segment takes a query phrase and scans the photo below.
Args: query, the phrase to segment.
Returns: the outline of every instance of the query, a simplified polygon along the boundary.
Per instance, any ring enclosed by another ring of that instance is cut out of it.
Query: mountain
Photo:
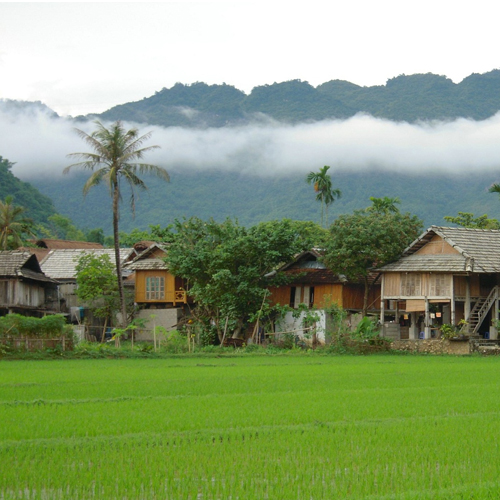
[[[11,195],[14,199],[14,205],[26,208],[26,215],[36,223],[46,222],[48,217],[56,213],[54,205],[52,201],[48,196],[44,195],[29,183],[22,181],[12,174],[11,169],[13,164],[9,160],[5,159],[0,156],[0,200],[4,200],[6,196]]]
[[[270,178],[238,174],[233,172],[202,171],[198,172],[171,172],[171,183],[159,183],[154,179],[144,179],[150,190],[139,193],[134,219],[127,204],[128,195],[124,192],[120,222],[121,230],[129,232],[135,227],[145,229],[150,225],[160,224],[163,228],[177,218],[196,216],[205,219],[212,217],[219,222],[228,217],[237,217],[242,224],[251,225],[261,221],[285,218],[320,221],[320,205],[315,199],[313,187],[306,184],[304,175],[297,174]],[[424,220],[425,226],[445,224],[443,217],[447,215],[456,215],[459,211],[472,212],[477,216],[486,213],[491,217],[500,219],[500,201],[497,196],[487,192],[487,187],[500,179],[496,175],[475,173],[459,175],[414,175],[380,172],[354,172],[345,171],[332,173],[333,184],[342,190],[342,197],[329,208],[329,220],[333,221],[335,216],[370,206],[370,196],[381,197],[399,197],[402,203],[400,209],[417,215]],[[87,177],[81,174],[75,174],[55,182],[50,179],[36,179],[36,185],[43,193],[52,198],[59,212],[69,217],[80,227],[86,229],[102,227],[106,234],[111,234],[111,200],[104,186],[95,188],[83,199],[82,187]]]
[[[392,120],[410,122],[436,120],[451,120],[462,116],[482,121],[500,111],[500,69],[483,74],[472,74],[457,85],[444,76],[429,74],[403,75],[390,79],[382,86],[362,87],[346,81],[334,80],[315,87],[306,82],[296,80],[255,87],[249,95],[229,85],[209,85],[205,83],[186,85],[179,83],[142,100],[113,107],[104,113],[77,119],[123,120],[166,126],[189,127],[229,127],[257,120],[266,121],[275,120],[285,123],[311,122],[335,117],[344,119],[361,112]],[[272,177],[262,177],[224,171],[222,164],[219,169],[199,170],[188,168],[171,170],[171,184],[158,183],[155,179],[144,179],[151,190],[140,194],[134,219],[126,203],[128,196],[124,193],[120,224],[123,231],[129,231],[135,227],[146,229],[151,224],[167,225],[175,219],[195,215],[204,219],[212,217],[220,221],[227,217],[237,217],[242,224],[251,225],[265,220],[286,218],[320,221],[320,207],[310,186],[305,183],[305,174],[290,174]],[[423,219],[426,226],[433,224],[442,225],[444,215],[456,215],[458,211],[471,212],[478,216],[487,213],[490,217],[500,219],[500,200],[487,192],[487,187],[500,179],[498,175],[471,171],[467,174],[421,174],[389,173],[372,169],[360,173],[335,167],[332,179],[335,187],[342,189],[343,197],[332,205],[329,216],[330,222],[337,215],[369,206],[371,197],[400,197],[402,210],[414,213]],[[111,235],[111,211],[109,194],[104,187],[92,190],[85,200],[82,195],[82,188],[87,176],[75,173],[61,178],[32,178],[32,182],[42,193],[52,199],[59,213],[69,217],[82,229],[101,227]],[[18,199],[16,194],[16,203],[26,205],[30,200]],[[0,177],[0,190],[5,184]]]
[[[266,116],[275,120],[292,123],[336,118],[343,119],[351,117],[358,113],[366,113],[391,120],[413,122],[421,120],[452,120],[460,116],[480,120],[490,117],[500,110],[500,69],[483,74],[473,74],[456,84],[446,77],[433,74],[402,75],[390,79],[382,86],[362,87],[345,81],[333,80],[314,87],[307,82],[296,80],[255,87],[249,95],[229,85],[210,85],[200,82],[189,85],[178,83],[169,89],[165,88],[151,96],[138,101],[116,106],[103,113],[86,117],[112,121],[125,120],[154,125],[190,127],[221,127],[229,125],[237,125]]]

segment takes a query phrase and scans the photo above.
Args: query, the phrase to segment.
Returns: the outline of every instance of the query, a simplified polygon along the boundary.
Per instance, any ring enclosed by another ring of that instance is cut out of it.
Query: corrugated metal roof
[[[495,273],[500,272],[500,230],[443,227],[439,226],[432,226],[405,250],[401,259],[396,262],[383,267],[382,271],[425,271],[458,272]],[[419,255],[415,253],[433,239],[432,238],[437,235],[460,253],[458,254]]]

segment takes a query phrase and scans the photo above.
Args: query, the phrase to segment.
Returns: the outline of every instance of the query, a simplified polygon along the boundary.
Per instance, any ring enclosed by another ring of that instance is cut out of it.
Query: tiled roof
[[[167,270],[168,268],[165,263],[163,259],[156,257],[150,257],[150,255],[153,255],[159,251],[166,254],[166,247],[163,245],[155,243],[152,243],[149,247],[131,261],[126,264],[124,268],[135,271],[140,270]]]
[[[69,280],[76,278],[76,267],[78,260],[82,254],[108,255],[112,263],[114,263],[114,249],[83,249],[59,249],[51,250],[41,263],[42,270],[46,275],[59,280]],[[132,249],[120,249],[120,254],[122,258],[122,262],[127,258]]]
[[[149,259],[144,259],[136,261],[126,265],[126,268],[134,271],[141,270],[167,270],[168,268],[164,260],[155,258],[147,258]]]
[[[432,226],[405,250],[401,259],[396,262],[383,267],[382,271],[425,271],[458,272],[495,273],[500,272],[500,230],[443,227],[437,226]],[[436,235],[441,237],[444,241],[457,250],[459,254],[447,254],[431,255],[415,254],[418,250],[425,246]]]
[[[41,270],[36,256],[27,251],[0,251],[0,276],[7,277],[23,277],[39,281],[51,282],[55,281],[45,275]]]
[[[98,243],[66,240],[50,239],[38,239],[40,240],[33,241],[38,247],[45,248],[52,250],[53,249],[104,249],[103,245]]]
[[[388,272],[418,272],[422,271],[431,272],[459,272],[465,270],[465,259],[461,254],[449,255],[441,254],[439,255],[412,255],[405,257],[394,263],[384,266],[381,270]]]

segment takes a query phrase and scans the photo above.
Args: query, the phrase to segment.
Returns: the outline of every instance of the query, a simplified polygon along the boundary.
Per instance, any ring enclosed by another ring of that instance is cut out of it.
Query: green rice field
[[[36,361],[0,361],[0,499],[101,499],[190,499],[197,500],[220,499],[500,499],[500,358],[375,355],[371,356],[299,356],[183,357],[164,359],[116,359]]]

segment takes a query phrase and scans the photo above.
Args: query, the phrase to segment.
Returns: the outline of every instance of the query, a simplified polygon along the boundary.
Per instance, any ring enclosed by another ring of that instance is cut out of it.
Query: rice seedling
[[[0,499],[222,499],[324,499],[341,498],[378,500],[403,499],[497,498],[500,485],[500,438],[494,426],[500,412],[500,361],[494,358],[401,357],[391,355],[367,357],[216,358],[42,361],[0,362]]]

